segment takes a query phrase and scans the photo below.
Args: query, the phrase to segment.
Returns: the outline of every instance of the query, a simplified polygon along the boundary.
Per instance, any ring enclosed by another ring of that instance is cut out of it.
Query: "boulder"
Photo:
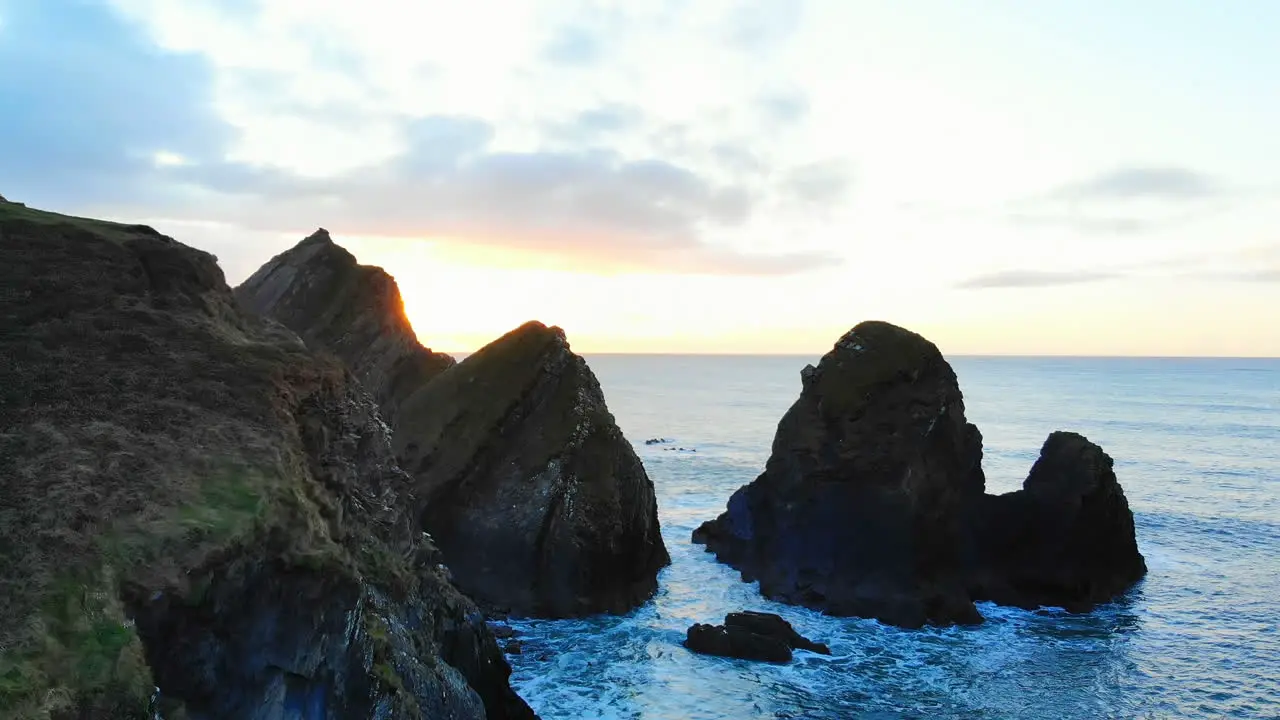
[[[747,629],[733,626],[716,626],[705,624],[695,624],[688,629],[684,646],[693,651],[702,654],[776,663],[786,663],[791,661],[793,656],[791,648],[781,639],[755,633]]]
[[[813,642],[799,634],[792,625],[778,615],[751,611],[743,611],[726,614],[725,626],[742,628],[757,634],[778,638],[794,650],[805,650],[819,654],[830,655],[830,650],[825,644]]]
[[[685,646],[698,653],[752,660],[784,663],[792,660],[792,650],[804,650],[830,656],[830,651],[825,644],[815,643],[800,635],[790,624],[776,614],[744,611],[726,614],[724,625],[718,626],[695,624],[687,631]]]
[[[368,395],[336,359],[311,353],[294,333],[240,310],[213,257],[144,227],[69,217],[8,204],[0,206],[0,482],[4,508],[0,531],[1,717],[251,717],[266,720],[293,718],[532,718],[532,712],[507,684],[510,668],[478,609],[437,571],[439,551],[414,528],[412,479],[396,464],[387,430]]]
[[[1100,447],[1077,433],[1055,432],[1048,437],[1021,491],[983,497],[975,521],[979,567],[972,586],[975,598],[1028,608],[1049,605],[1083,612],[1122,593],[1146,574],[1147,568],[1136,542],[1133,515],[1113,469],[1113,460]]]
[[[647,599],[655,591],[657,571],[670,562],[659,529],[654,489],[640,461],[608,411],[598,381],[583,359],[572,352],[561,329],[530,321],[493,342],[438,376],[403,405],[394,440],[403,466],[414,476],[419,493],[421,522],[439,544],[459,586],[485,606],[524,615],[555,617],[626,611]]]
[[[980,432],[965,419],[963,401],[954,372],[934,345],[918,335],[884,322],[865,322],[850,330],[818,364],[803,368],[801,396],[781,420],[764,474],[732,495],[724,514],[698,528],[692,537],[751,580],[758,579],[765,596],[842,615],[867,616],[900,626],[981,622],[974,599],[1023,606],[1058,605],[1080,610],[1116,597],[1145,574],[1145,564],[1137,548],[1132,514],[1105,452],[1077,434],[1051,434],[1022,491],[1000,496],[986,496]]]
[[[916,334],[884,322],[865,322],[846,334],[817,366],[804,369],[801,395],[780,421],[764,474],[732,495],[725,513],[695,530],[693,539],[742,572],[744,580],[759,580],[762,593],[771,598],[821,609],[833,614],[864,616],[903,626],[981,621],[966,591],[961,565],[966,535],[961,520],[968,499],[983,492],[979,430],[965,420],[963,400],[954,372],[933,344]]]
[[[334,242],[323,227],[287,251],[275,256],[235,290],[236,299],[247,309],[276,320],[298,334],[309,346],[334,353],[351,369],[377,402],[382,419],[394,428],[400,403],[432,378],[455,363],[453,357],[422,346],[406,316],[397,282],[381,268],[358,264],[354,256]]]

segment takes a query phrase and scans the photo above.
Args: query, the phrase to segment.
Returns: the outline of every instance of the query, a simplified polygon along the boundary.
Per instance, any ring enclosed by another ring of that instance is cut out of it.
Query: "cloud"
[[[643,113],[635,106],[618,103],[612,103],[581,111],[568,120],[549,124],[546,129],[547,133],[551,138],[573,144],[591,143],[605,136],[633,129],[641,125],[644,118]]]
[[[824,161],[807,164],[796,168],[788,173],[784,183],[785,190],[792,198],[807,206],[827,206],[835,203],[844,197],[852,181],[844,164],[836,161]]]
[[[736,4],[724,23],[727,41],[734,48],[751,54],[763,52],[792,35],[799,27],[803,10],[800,0],[777,2],[773,0],[751,0]]]
[[[771,124],[782,125],[790,125],[798,122],[806,116],[809,110],[809,100],[801,93],[775,93],[762,96],[756,100],[757,105],[761,112]]]
[[[1084,181],[1065,185],[1050,193],[1050,199],[1075,200],[1114,200],[1137,199],[1192,200],[1210,197],[1220,194],[1221,190],[1213,179],[1206,175],[1186,168],[1169,166],[1165,167],[1137,167],[1123,168],[1104,173]]]
[[[277,171],[227,163],[169,168],[173,180],[220,192],[219,202],[204,201],[186,211],[207,220],[211,211],[253,230],[290,232],[320,224],[345,234],[434,239],[557,254],[572,262],[680,272],[722,272],[730,274],[774,274],[798,272],[832,264],[831,257],[802,254],[761,256],[709,245],[700,240],[704,228],[738,228],[750,218],[756,198],[745,186],[713,183],[690,169],[664,160],[628,160],[608,150],[509,152],[491,150],[493,127],[473,117],[437,116],[414,121],[406,152],[388,163],[325,179],[304,178]]]
[[[213,110],[211,69],[195,56],[167,52],[155,46],[145,34],[100,5],[69,0],[43,0],[39,3],[8,3],[0,43],[0,96],[5,99],[0,118],[0,137],[4,138],[3,158],[0,162],[0,186],[15,199],[58,207],[172,196],[177,190],[155,182],[159,172],[154,160],[159,152],[196,161],[220,157],[235,133]]]
[[[543,57],[551,63],[564,66],[587,66],[595,64],[603,57],[603,48],[595,35],[583,28],[575,26],[567,26],[557,29],[543,51]]]
[[[1101,281],[1121,277],[1118,273],[1102,271],[1079,270],[1073,271],[1007,270],[974,276],[956,284],[957,288],[973,289],[1048,287]]]

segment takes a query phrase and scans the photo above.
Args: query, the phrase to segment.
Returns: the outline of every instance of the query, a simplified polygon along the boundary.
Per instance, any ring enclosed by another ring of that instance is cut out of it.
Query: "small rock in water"
[[[504,648],[504,652],[507,654],[522,654],[522,643],[518,640],[509,641]]]
[[[694,624],[687,632],[685,646],[697,653],[752,660],[783,663],[792,660],[792,650],[806,650],[820,654],[829,655],[831,650],[824,644],[814,642],[802,636],[786,621],[778,615],[749,611],[726,614],[724,625]]]

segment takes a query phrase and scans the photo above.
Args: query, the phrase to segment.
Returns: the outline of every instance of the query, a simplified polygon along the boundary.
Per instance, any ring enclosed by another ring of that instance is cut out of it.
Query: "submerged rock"
[[[831,654],[826,645],[813,642],[802,636],[784,619],[775,614],[746,611],[726,614],[725,625],[694,624],[687,632],[685,646],[694,652],[743,659],[785,663],[792,660],[792,650],[804,650],[826,655]]]
[[[732,495],[725,513],[695,530],[693,538],[751,580],[758,579],[765,596],[843,615],[871,617],[900,626],[981,622],[974,599],[1026,606],[1049,604],[1081,608],[1113,598],[1146,573],[1136,546],[1132,516],[1105,453],[1079,436],[1060,432],[1051,436],[1023,491],[1003,496],[985,496],[980,432],[965,419],[963,400],[953,371],[934,345],[918,335],[884,322],[865,322],[848,332],[817,365],[803,368],[801,395],[780,423],[764,474]]]
[[[286,252],[277,255],[234,290],[236,297],[246,308],[280,322],[303,338],[308,345],[333,352],[347,364],[377,401],[382,418],[394,428],[400,403],[425,383],[456,362],[451,356],[422,347],[404,312],[402,299],[396,281],[381,268],[361,265],[348,251],[334,243],[323,227]]]
[[[571,351],[562,330],[532,321],[503,336],[437,377],[403,406],[395,440],[403,466],[415,477],[420,492],[422,524],[438,542],[459,586],[483,604],[520,614],[559,617],[605,612],[625,612],[649,597],[656,588],[656,573],[670,561],[660,534],[653,484],[607,408],[598,382],[584,360]]]
[[[0,206],[0,398],[0,478],[4,508],[0,536],[0,667],[5,668],[0,707],[2,717],[223,718],[530,718],[533,714],[508,685],[509,667],[478,609],[437,571],[439,551],[414,528],[412,481],[397,465],[374,403],[339,362],[312,354],[293,333],[240,311],[213,258],[144,227],[66,217],[7,204]]]

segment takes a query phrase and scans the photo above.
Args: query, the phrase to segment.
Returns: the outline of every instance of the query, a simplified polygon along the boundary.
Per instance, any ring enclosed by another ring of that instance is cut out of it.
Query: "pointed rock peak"
[[[300,243],[301,245],[314,244],[333,244],[330,234],[325,228],[321,227],[307,237]]]

